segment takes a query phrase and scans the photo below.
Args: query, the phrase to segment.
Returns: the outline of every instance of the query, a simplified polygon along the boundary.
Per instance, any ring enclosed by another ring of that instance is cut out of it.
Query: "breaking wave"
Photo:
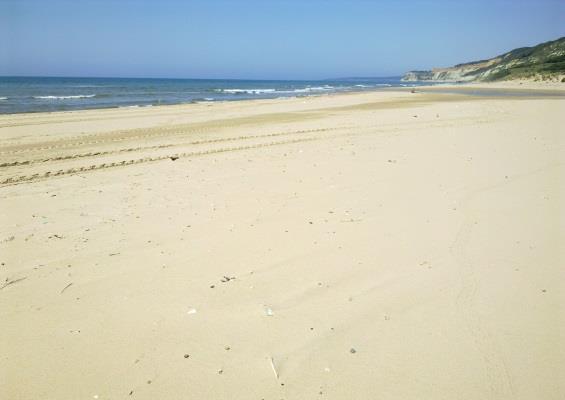
[[[35,99],[50,100],[55,100],[74,99],[87,98],[91,98],[97,96],[94,94],[90,94],[88,95],[77,95],[57,96],[36,96],[32,97]]]

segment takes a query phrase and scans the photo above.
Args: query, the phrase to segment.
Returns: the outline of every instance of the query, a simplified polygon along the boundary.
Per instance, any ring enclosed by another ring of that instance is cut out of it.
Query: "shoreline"
[[[221,104],[237,102],[256,102],[283,101],[291,99],[299,100],[337,96],[347,96],[371,93],[390,92],[405,92],[413,90],[438,91],[449,89],[459,90],[461,95],[475,89],[482,89],[497,92],[502,96],[517,91],[523,91],[525,95],[529,92],[533,95],[561,95],[565,90],[565,84],[553,82],[521,81],[503,82],[474,82],[466,83],[440,82],[429,85],[422,85],[423,81],[419,81],[417,86],[409,86],[379,87],[371,90],[347,91],[295,96],[284,96],[272,98],[216,100],[208,101],[204,100],[170,104],[128,105],[130,106],[114,106],[68,110],[22,112],[12,113],[0,113],[0,118],[30,115],[45,114],[64,114],[90,112],[120,110],[136,110],[169,107],[184,107],[196,105],[206,105]]]

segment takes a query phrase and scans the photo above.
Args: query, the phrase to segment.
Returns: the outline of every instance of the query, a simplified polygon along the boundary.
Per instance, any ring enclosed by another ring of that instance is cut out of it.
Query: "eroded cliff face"
[[[476,62],[465,64],[460,64],[456,66],[447,68],[435,68],[430,71],[411,71],[405,74],[402,80],[405,81],[427,81],[450,82],[468,82],[481,79],[489,75],[490,68],[501,60],[498,58],[489,60]]]
[[[431,71],[409,71],[402,77],[402,81],[420,81],[433,80],[433,75]]]
[[[491,59],[456,65],[448,68],[435,68],[429,71],[411,71],[405,74],[402,80],[409,81],[463,82],[514,79],[535,78],[550,79],[555,78],[560,80],[565,73],[565,37],[535,46],[516,49]]]

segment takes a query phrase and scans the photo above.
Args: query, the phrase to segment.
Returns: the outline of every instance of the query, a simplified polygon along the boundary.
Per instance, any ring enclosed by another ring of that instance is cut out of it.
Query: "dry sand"
[[[563,399],[565,395],[564,225],[565,98],[486,98],[446,94],[383,92],[306,98],[125,109],[0,116],[0,399],[470,399]]]

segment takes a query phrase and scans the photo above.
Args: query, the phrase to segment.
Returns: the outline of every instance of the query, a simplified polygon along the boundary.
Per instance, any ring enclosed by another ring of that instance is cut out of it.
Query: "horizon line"
[[[173,80],[224,80],[247,81],[319,81],[340,80],[363,79],[390,79],[403,77],[402,75],[380,76],[352,76],[342,77],[320,78],[309,79],[303,78],[296,79],[278,78],[260,79],[262,78],[191,78],[169,77],[143,77],[121,76],[80,76],[58,75],[0,75],[0,78],[59,78],[82,79],[150,79]]]

